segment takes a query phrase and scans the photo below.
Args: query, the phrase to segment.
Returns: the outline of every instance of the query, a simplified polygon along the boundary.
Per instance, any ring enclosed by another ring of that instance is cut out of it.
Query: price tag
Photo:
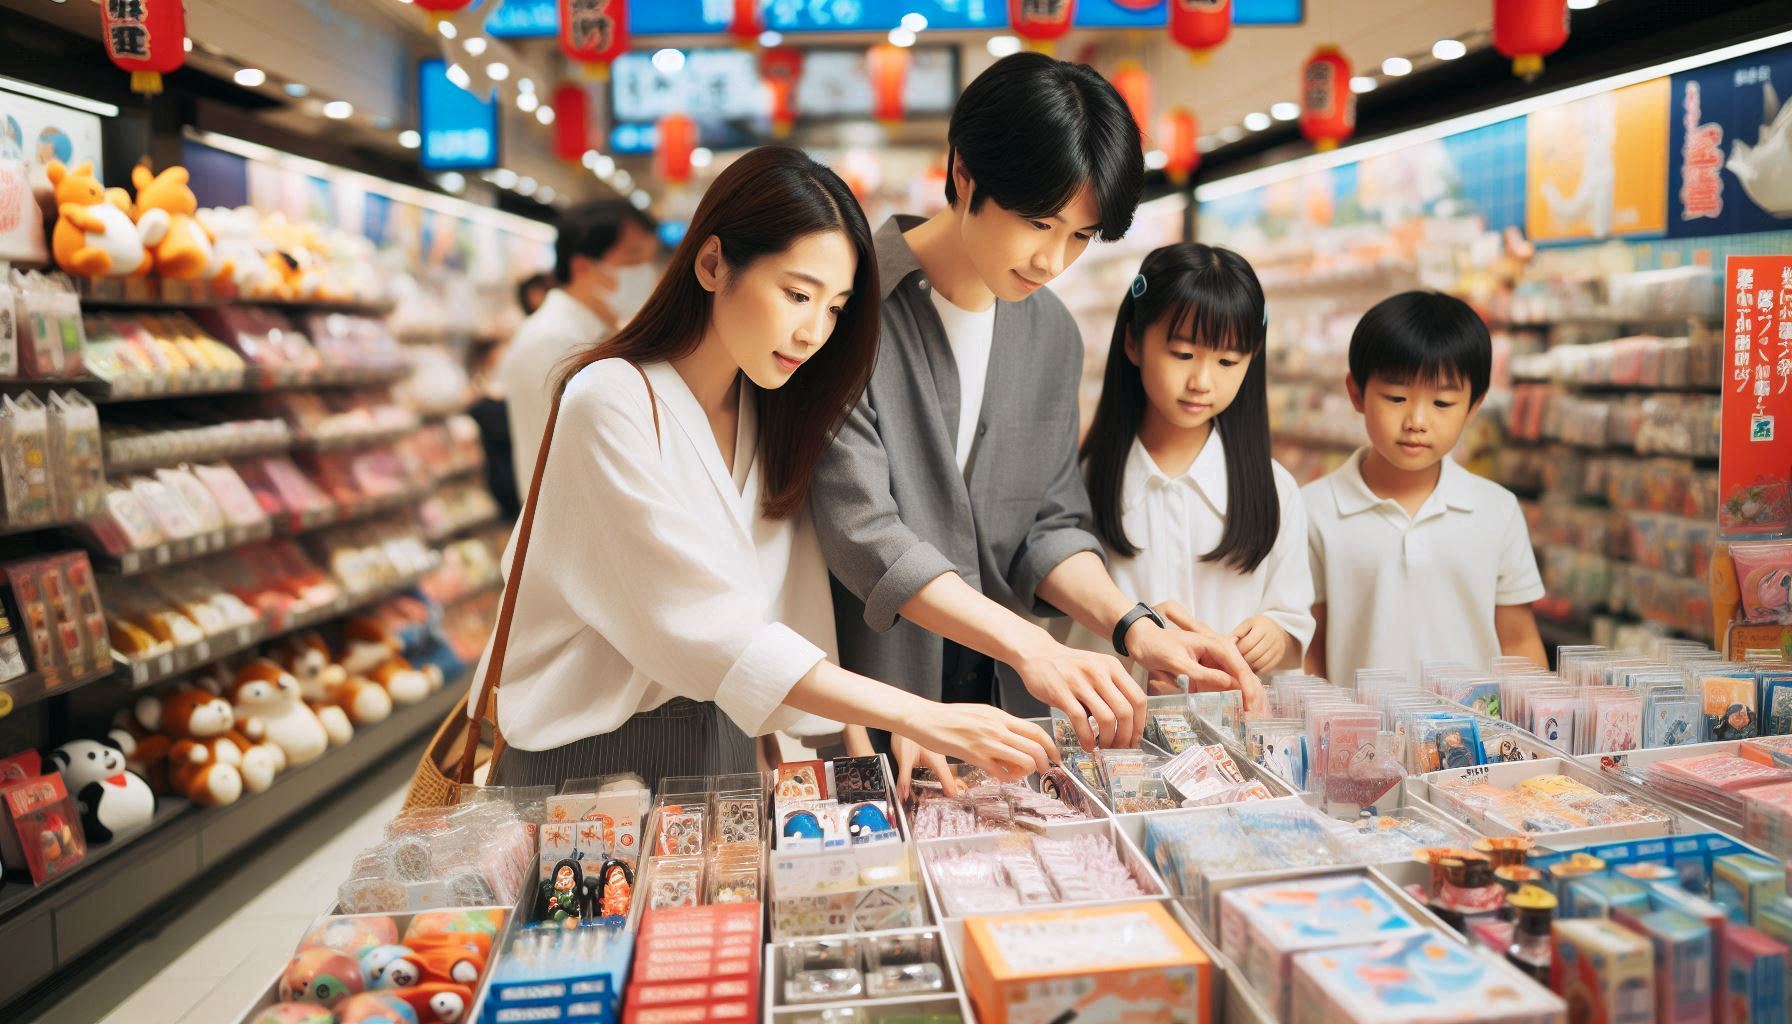
[[[156,665],[155,674],[159,676],[164,676],[173,671],[174,661],[174,656],[171,654],[165,654],[156,659]]]
[[[209,641],[203,640],[194,645],[195,657],[194,664],[209,661],[211,657],[211,649]]]
[[[1490,772],[1489,766],[1483,765],[1466,768],[1462,772],[1462,777],[1466,779],[1480,779],[1486,777]]]
[[[153,549],[153,559],[158,566],[164,566],[170,563],[172,559],[172,547],[166,544],[162,544]]]
[[[4,718],[13,710],[14,704],[14,700],[10,693],[0,691],[0,718]]]

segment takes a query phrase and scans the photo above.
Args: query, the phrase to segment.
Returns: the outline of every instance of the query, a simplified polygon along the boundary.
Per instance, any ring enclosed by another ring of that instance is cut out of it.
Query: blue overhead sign
[[[906,15],[918,14],[926,19],[928,30],[1007,30],[1007,0],[762,0],[763,24],[769,29],[785,33],[820,32],[886,32],[899,26]],[[731,0],[652,0],[631,5],[628,15],[630,33],[639,36],[715,34],[725,32],[732,18]],[[1078,27],[1096,29],[1160,29],[1167,24],[1169,0],[1079,0],[1073,20]],[[1256,26],[1301,24],[1304,17],[1304,0],[1233,0],[1233,23]]]
[[[485,20],[485,31],[497,38],[550,38],[558,35],[558,0],[500,0]]]
[[[491,169],[499,164],[498,110],[495,99],[485,102],[448,79],[445,62],[439,59],[419,61],[419,97],[421,146],[420,165],[429,170]]]

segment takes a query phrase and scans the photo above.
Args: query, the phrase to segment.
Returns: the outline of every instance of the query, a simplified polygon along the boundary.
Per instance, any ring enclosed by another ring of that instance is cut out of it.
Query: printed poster
[[[1535,241],[1586,241],[1633,235],[1661,235],[1666,229],[1670,81],[1664,77],[1536,112],[1527,116],[1527,233]]]
[[[53,191],[44,168],[54,159],[70,166],[91,162],[97,174],[101,173],[101,121],[98,115],[0,90],[0,261],[43,262],[48,260],[42,213],[34,195],[41,195],[45,209],[53,205]]]
[[[1792,48],[1779,48],[1672,77],[1668,234],[1674,236],[1705,236],[1792,228],[1792,101]]]
[[[1726,538],[1785,534],[1792,525],[1792,494],[1788,494],[1788,471],[1792,466],[1792,255],[1728,257],[1725,270],[1727,371],[1722,399],[1719,528]]]

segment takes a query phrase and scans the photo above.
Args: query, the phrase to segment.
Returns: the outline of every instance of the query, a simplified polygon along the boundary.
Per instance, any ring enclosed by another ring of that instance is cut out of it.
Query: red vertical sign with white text
[[[1728,258],[1723,281],[1726,292],[1726,371],[1722,402],[1719,527],[1724,537],[1782,536],[1792,532],[1792,498],[1787,477],[1792,476],[1792,255]]]

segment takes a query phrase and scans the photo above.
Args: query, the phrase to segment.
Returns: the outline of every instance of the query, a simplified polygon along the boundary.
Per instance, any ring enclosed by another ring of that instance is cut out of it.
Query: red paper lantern
[[[1141,145],[1150,120],[1151,102],[1151,85],[1149,75],[1136,61],[1123,61],[1110,80],[1115,89],[1125,101],[1141,135]]]
[[[101,4],[102,30],[108,56],[118,67],[131,73],[131,87],[134,92],[151,95],[161,92],[161,75],[174,71],[185,63],[185,42],[184,12],[181,0],[104,0]]]
[[[1229,36],[1232,24],[1232,0],[1171,0],[1169,19],[1170,36],[1175,43],[1191,51],[1191,56],[1197,61],[1206,61],[1212,50],[1225,42]]]
[[[1494,0],[1493,43],[1498,52],[1512,59],[1514,73],[1529,81],[1541,75],[1544,65],[1544,57],[1555,52],[1565,44],[1569,34],[1569,11],[1565,0]]]
[[[592,78],[607,79],[611,62],[628,49],[626,0],[559,0],[560,26],[559,40],[562,51],[571,59],[580,63]]]
[[[656,150],[656,165],[660,178],[670,184],[684,184],[690,180],[692,173],[691,155],[698,142],[698,129],[694,120],[681,113],[667,114],[658,123],[658,138]]]
[[[747,47],[754,45],[764,30],[760,0],[733,0],[733,13],[728,29],[729,34],[734,37],[738,46]]]
[[[580,162],[590,146],[589,136],[590,102],[589,95],[584,87],[574,84],[564,84],[553,93],[552,104],[555,113],[554,128],[555,137],[554,146],[556,156],[561,160],[573,163]]]
[[[867,70],[873,94],[873,117],[886,125],[898,124],[904,116],[904,93],[910,58],[908,49],[885,43],[871,47],[867,54]]]
[[[1071,29],[1074,16],[1075,0],[1009,0],[1009,22],[1012,31],[1024,41],[1029,48],[1050,53],[1055,42]]]
[[[1194,171],[1198,168],[1201,156],[1198,147],[1198,122],[1194,114],[1185,108],[1178,107],[1171,110],[1164,119],[1162,147],[1168,158],[1165,168],[1166,173],[1171,182],[1178,187],[1186,186]]]
[[[444,21],[449,20],[450,16],[466,9],[470,4],[471,0],[410,0],[416,7],[428,13],[432,24],[439,24]]]
[[[782,47],[761,52],[759,63],[760,72],[771,93],[772,103],[771,118],[774,137],[786,138],[794,126],[796,115],[795,97],[803,66],[803,56],[800,50]]]
[[[1300,124],[1303,134],[1322,151],[1334,149],[1353,134],[1355,125],[1355,96],[1350,88],[1351,68],[1349,63],[1335,46],[1326,45],[1318,48],[1303,66],[1301,81],[1301,109]]]

